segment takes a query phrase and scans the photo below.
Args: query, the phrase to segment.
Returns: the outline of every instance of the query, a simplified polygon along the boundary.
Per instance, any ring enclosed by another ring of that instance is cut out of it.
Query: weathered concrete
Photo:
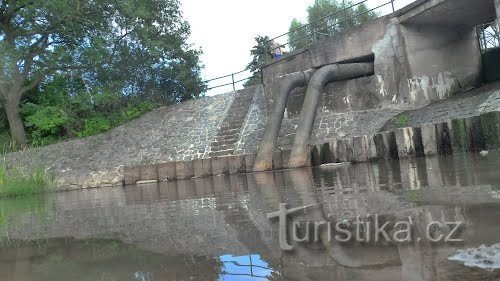
[[[275,170],[280,170],[284,168],[284,165],[282,157],[282,151],[276,151],[273,153],[272,160],[272,169]]]
[[[500,147],[500,114],[497,112],[492,112],[481,115],[480,117],[485,143],[486,149],[491,150],[489,149],[494,149]]]
[[[366,162],[371,158],[370,153],[369,140],[367,136],[358,136],[360,137],[355,137],[352,139],[353,151],[353,162]]]
[[[176,174],[177,180],[188,179],[189,179],[195,176],[194,168],[193,163],[192,161],[178,161],[180,162],[176,162],[175,166],[176,170]]]
[[[158,179],[158,165],[156,164],[153,164],[149,165],[141,166],[140,173],[140,175],[141,181],[149,181],[153,180],[157,181]]]
[[[491,22],[495,17],[494,5],[495,5],[493,0],[476,0],[472,1],[468,0],[429,0],[425,1],[420,1],[420,5],[408,11],[405,11],[399,18],[402,23],[409,24],[434,25],[449,26],[460,26],[458,25],[473,27],[482,23]]]
[[[206,176],[205,175],[203,165],[203,160],[201,159],[195,159],[197,160],[193,160],[193,163],[194,177],[198,178]]]
[[[397,146],[395,132],[382,132],[377,134],[373,136],[376,150],[377,157],[381,159],[398,159]]]
[[[421,131],[420,128],[403,128],[396,130],[395,134],[399,158],[419,157],[424,155],[424,151],[422,141]]]
[[[212,159],[212,174],[215,176],[221,175],[225,175],[229,174],[228,158],[226,157],[216,157]]]
[[[141,167],[139,166],[125,166],[124,171],[124,184],[127,185],[135,184],[137,182],[141,180]]]
[[[392,132],[383,132],[373,135],[363,135],[350,138],[337,139],[327,143],[312,145],[308,154],[308,166],[318,166],[325,164],[340,162],[367,162],[379,159],[394,159],[415,158],[423,156],[447,155],[452,153],[475,152],[487,149],[491,150],[500,148],[500,112],[492,112],[481,115],[462,119],[454,119],[444,123],[423,124],[422,126],[402,128]],[[252,171],[255,153],[242,156],[219,157],[197,161],[187,161],[172,163],[158,164],[159,170],[163,167],[172,169],[174,174],[178,174],[177,179],[189,178],[194,175],[209,176],[213,175],[242,174]],[[134,166],[126,166],[125,183],[132,184],[138,181],[139,177],[138,171],[147,171],[151,174],[156,165]],[[288,168],[287,164],[291,150],[275,151],[273,158],[273,169],[276,170]],[[189,173],[194,166],[194,174]],[[143,177],[149,179],[155,175]],[[169,171],[163,171],[164,174],[169,174]],[[207,171],[210,166],[211,170]]]
[[[306,71],[307,72],[299,72],[290,74],[284,77],[283,78],[280,84],[280,89],[275,103],[275,107],[266,125],[263,138],[260,144],[255,164],[253,170],[256,171],[264,171],[273,169],[273,153],[276,147],[276,142],[282,123],[284,113],[285,113],[287,101],[290,95],[291,91],[298,87],[301,87],[306,85],[310,78],[310,73]]]
[[[245,160],[246,172],[249,173],[253,172],[253,168],[255,161],[256,154],[248,154],[246,155],[245,156]]]
[[[369,76],[373,74],[373,63],[354,63],[350,64],[334,64],[325,66],[316,71],[310,79],[303,105],[300,116],[300,120],[295,137],[290,158],[288,163],[289,167],[301,167],[306,165],[308,153],[307,146],[310,140],[321,94],[324,86],[328,83],[339,81],[348,80],[365,76]]]
[[[496,14],[497,19],[500,19],[500,0],[495,0],[495,4]]]
[[[481,55],[475,29],[455,26],[444,26],[400,25],[400,36],[403,41],[406,55],[409,91],[408,102],[417,106],[426,105],[433,101],[441,100],[449,97],[465,87],[478,85],[481,81]]]
[[[421,127],[422,140],[424,149],[424,153],[426,156],[430,156],[437,155],[439,151],[438,148],[438,135],[437,128],[436,124],[426,124]]]
[[[175,163],[171,162],[169,163],[164,163],[158,164],[158,177],[160,181],[172,181],[177,179]]]
[[[240,155],[238,156],[229,156],[228,159],[228,166],[229,174],[233,175],[234,174],[238,174],[247,172],[246,171],[245,155]]]
[[[211,159],[202,159],[203,171],[203,176],[209,176],[213,175],[212,164],[212,163]]]

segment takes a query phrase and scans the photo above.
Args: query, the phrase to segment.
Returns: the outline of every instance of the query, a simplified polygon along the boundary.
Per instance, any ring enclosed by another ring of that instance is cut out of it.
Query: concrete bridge
[[[497,17],[495,13],[495,4],[498,15],[500,5],[498,0],[476,0],[472,1],[468,0],[419,0],[399,11],[399,22],[406,24],[426,24],[450,26],[464,26],[473,27],[483,23],[491,22]]]
[[[355,82],[345,82],[325,88],[326,93],[320,106],[336,113],[357,110],[373,109],[381,105],[397,105],[422,106],[436,100],[444,99],[461,90],[481,84],[481,54],[474,26],[495,21],[495,0],[419,0],[389,15],[323,40],[307,48],[294,51],[291,55],[279,61],[275,61],[263,67],[264,84],[269,103],[273,102],[279,81],[283,75],[335,63],[374,61],[376,74],[371,78],[361,79]],[[300,110],[301,100],[292,102],[286,107],[293,112]],[[345,101],[333,101],[333,91],[337,100]],[[374,90],[367,89],[367,82]],[[496,5],[497,11],[499,5],[497,0]]]

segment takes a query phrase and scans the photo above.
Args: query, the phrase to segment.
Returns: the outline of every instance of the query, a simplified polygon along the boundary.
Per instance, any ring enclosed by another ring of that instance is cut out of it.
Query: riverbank
[[[83,139],[75,140],[32,149],[29,155],[24,151],[6,154],[6,161],[24,167],[29,166],[29,157],[39,159],[46,172],[53,175],[59,189],[68,190],[113,186],[122,186],[125,180],[125,167],[152,167],[153,180],[160,180],[159,170],[154,168],[166,163],[189,162],[193,163],[210,158],[214,149],[227,149],[225,156],[229,156],[237,166],[243,155],[254,155],[260,142],[267,118],[266,108],[261,106],[265,98],[260,87],[245,92],[233,93],[195,100],[155,110],[138,119],[117,128],[108,133]],[[475,89],[459,93],[455,96],[406,113],[410,115],[404,126],[411,129],[393,128],[386,128],[394,133],[400,130],[401,142],[408,138],[410,133],[420,133],[410,128],[423,128],[423,122],[434,124],[449,124],[448,131],[452,127],[453,119],[464,120],[500,110],[495,106],[499,101],[500,83],[494,83]],[[370,137],[373,132],[359,134],[362,128],[356,127],[356,134],[346,135],[340,138],[334,137],[328,140],[328,144],[345,140],[340,142],[345,149],[346,157],[358,157],[370,159],[371,151],[358,149],[353,146],[349,149],[348,143],[366,145],[363,134]],[[378,125],[374,127],[371,120],[365,121],[371,129],[385,130],[384,124],[394,124],[392,120],[380,118],[375,120]],[[312,148],[321,158],[323,149],[332,149],[331,146],[315,143]],[[454,124],[458,134],[462,129],[474,127],[475,123],[460,122]],[[254,100],[244,101],[240,98],[246,95],[252,96]],[[229,173],[230,167],[225,168],[222,159],[222,173]],[[135,169],[137,180],[142,180],[139,170]],[[222,141],[222,132],[231,133],[231,141],[225,134]],[[390,116],[395,117],[404,111],[394,111]],[[436,125],[424,126],[432,132]],[[397,140],[389,133],[393,144]],[[286,149],[276,154],[286,154]],[[235,171],[242,172],[241,165]],[[330,125],[321,123],[320,128]],[[247,111],[237,109],[244,106]],[[239,122],[228,122],[237,118]],[[372,139],[368,137],[368,148]],[[353,151],[363,151],[355,155]]]
[[[0,198],[9,198],[24,197],[49,191],[55,188],[55,184],[47,174],[43,168],[39,167],[29,171],[23,170],[22,168],[15,166],[8,167],[5,163],[0,163]]]

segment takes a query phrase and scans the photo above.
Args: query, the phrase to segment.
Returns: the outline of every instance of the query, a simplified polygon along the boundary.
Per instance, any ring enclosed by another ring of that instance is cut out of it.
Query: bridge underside
[[[496,18],[495,6],[494,1],[490,0],[427,0],[423,1],[418,1],[408,7],[410,11],[401,11],[403,12],[399,18],[400,22],[406,24],[426,24],[452,26],[460,25],[463,26],[476,26],[480,24],[494,21]]]

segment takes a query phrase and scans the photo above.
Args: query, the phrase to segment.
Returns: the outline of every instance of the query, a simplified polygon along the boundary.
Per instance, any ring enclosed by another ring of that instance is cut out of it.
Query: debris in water
[[[472,267],[478,267],[484,269],[491,270],[500,269],[500,243],[496,243],[490,247],[482,245],[477,248],[471,248],[463,250],[458,250],[456,254],[448,258],[450,260],[463,262],[465,266]]]

